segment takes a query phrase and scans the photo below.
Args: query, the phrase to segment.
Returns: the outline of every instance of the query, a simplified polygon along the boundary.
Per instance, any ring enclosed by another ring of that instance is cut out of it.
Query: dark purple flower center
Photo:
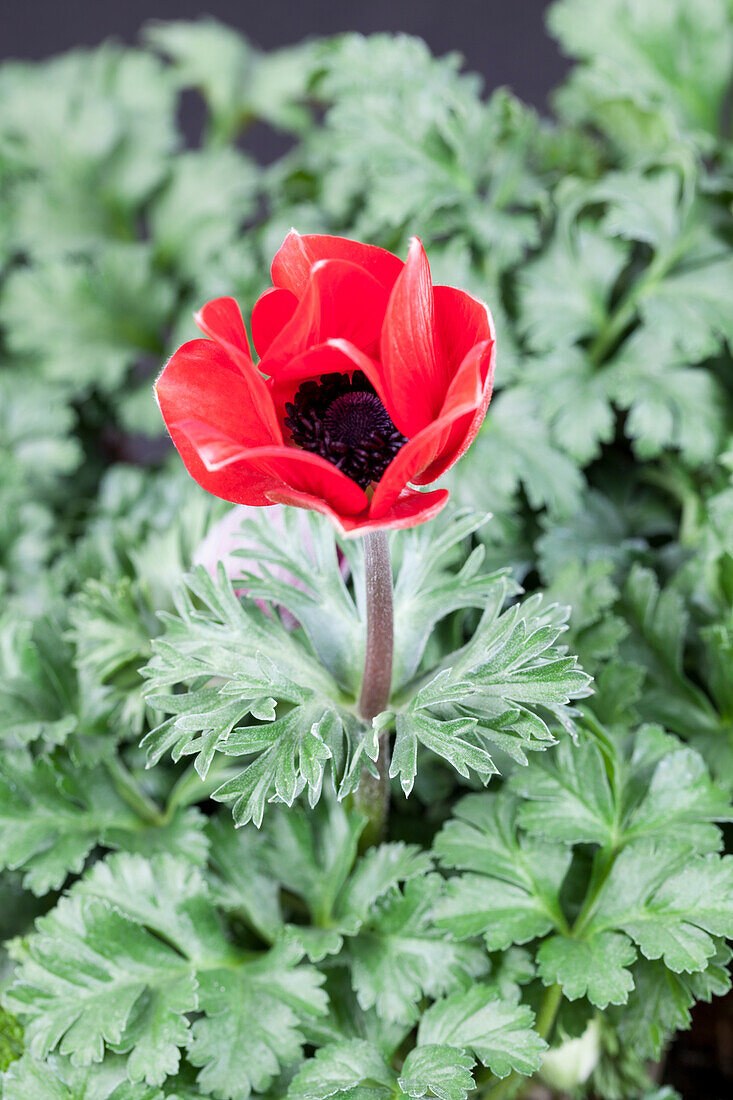
[[[333,373],[303,383],[295,394],[292,402],[286,403],[285,425],[289,429],[294,444],[331,462],[365,490],[372,481],[378,481],[391,461],[407,440],[395,427],[375,390],[362,372],[356,371],[353,375]]]

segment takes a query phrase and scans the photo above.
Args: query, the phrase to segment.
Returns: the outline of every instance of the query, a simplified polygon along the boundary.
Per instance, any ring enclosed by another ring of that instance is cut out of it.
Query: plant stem
[[[153,825],[158,826],[164,823],[165,819],[164,815],[154,801],[144,792],[119,758],[115,757],[107,761],[107,767],[117,792],[127,805],[147,823]]]
[[[392,574],[388,540],[384,531],[377,531],[364,536],[364,554],[367,626],[364,669],[359,704],[359,712],[368,722],[385,709],[389,701],[392,676],[393,648],[393,609]]]
[[[516,1071],[512,1071],[508,1076],[502,1079],[498,1080],[492,1076],[488,1079],[494,1083],[490,1084],[487,1090],[480,1092],[480,1096],[486,1100],[502,1100],[510,1095],[522,1084],[527,1085],[531,1079],[523,1078]],[[480,1082],[480,1076],[476,1079]]]
[[[684,251],[688,243],[683,237],[666,251],[659,252],[648,267],[639,277],[616,307],[591,344],[588,353],[590,361],[596,366],[601,365],[624,331],[635,317],[640,299],[658,284]]]
[[[368,723],[387,707],[390,698],[393,658],[393,599],[391,563],[387,536],[383,530],[364,535],[364,549],[366,616],[367,623],[364,670],[358,707],[361,717]],[[367,816],[367,824],[361,839],[362,848],[371,846],[381,840],[385,830],[389,808],[389,734],[384,732],[379,739],[377,763],[378,777],[373,776],[364,768],[354,800],[356,808]]]
[[[173,786],[168,796],[165,813],[165,821],[170,821],[177,809],[204,801],[210,797],[213,792],[227,780],[234,777],[241,769],[231,764],[228,760],[222,761],[216,756],[205,778],[201,777],[192,764],[185,770]]]
[[[362,852],[384,840],[389,814],[389,800],[390,796],[389,775],[390,752],[389,734],[381,734],[379,740],[379,754],[377,760],[378,777],[373,776],[366,768],[362,769],[359,786],[354,795],[354,807],[368,818],[359,840],[359,848]]]
[[[548,1042],[562,1001],[562,986],[557,982],[546,990],[538,1012],[536,1023],[536,1029],[541,1037]]]

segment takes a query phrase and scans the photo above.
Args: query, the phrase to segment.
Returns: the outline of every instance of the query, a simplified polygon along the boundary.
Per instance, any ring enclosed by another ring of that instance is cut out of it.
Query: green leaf
[[[532,1030],[533,1016],[529,1008],[503,1001],[492,987],[475,983],[469,990],[456,993],[431,1007],[422,1017],[418,1031],[419,1045],[447,1045],[471,1051],[497,1077],[505,1077],[512,1071],[527,1075],[534,1073],[540,1067],[542,1052],[548,1048],[544,1041]]]
[[[449,720],[440,720],[419,708],[407,714],[396,715],[396,735],[394,749],[389,773],[391,777],[399,776],[401,785],[406,795],[410,795],[417,771],[417,748],[419,743],[450,763],[461,776],[468,777],[471,768],[483,783],[488,783],[492,775],[498,772],[488,752],[479,744],[475,743],[477,719],[473,718]]]
[[[174,21],[153,24],[146,29],[146,40],[172,60],[176,77],[182,85],[201,89],[210,109],[213,132],[219,140],[235,138],[239,128],[254,118],[261,118],[275,126],[287,129],[301,129],[308,117],[298,101],[305,96],[305,81],[309,68],[311,49],[308,45],[264,54],[254,48],[236,31],[209,17],[193,22]]]
[[[511,781],[511,788],[526,800],[519,809],[518,819],[523,828],[534,834],[565,843],[589,843],[606,844],[613,839],[616,820],[614,797],[607,775],[603,757],[596,744],[583,740],[577,746],[564,741],[558,746],[550,762],[539,762],[526,772],[516,772]]]
[[[133,236],[137,209],[160,183],[169,156],[176,143],[174,90],[157,60],[142,51],[106,44],[95,50],[69,52],[41,64],[6,64],[0,72],[0,95],[5,107],[0,125],[0,149],[18,174],[17,187],[11,188],[12,238],[23,253],[48,254],[81,251]]]
[[[422,690],[436,692],[437,715],[430,714],[431,698],[422,701],[419,694],[414,698],[409,711],[411,721],[421,723],[420,739],[425,739],[426,719],[436,717],[443,725],[463,719],[463,726],[447,727],[448,739],[460,732],[463,741],[482,749],[492,741],[521,763],[527,763],[526,751],[541,750],[556,740],[551,723],[572,732],[574,710],[568,705],[572,699],[588,695],[590,677],[579,669],[576,658],[566,655],[566,648],[555,643],[566,628],[567,610],[554,606],[544,607],[540,593],[501,612],[505,591],[498,583],[471,640],[460,650],[443,660],[450,672],[447,678],[444,671]],[[466,762],[486,779],[491,773],[491,761],[475,752]],[[437,746],[442,755],[448,755],[449,739]],[[400,767],[407,755],[398,744]],[[455,752],[468,753],[459,743]],[[464,696],[458,696],[458,684]]]
[[[58,547],[58,531],[54,524],[52,511],[47,505],[39,504],[28,498],[27,489],[21,490],[11,482],[0,490],[0,589],[10,605],[37,613],[41,591],[47,587],[50,577],[45,571]]]
[[[24,1050],[23,1037],[23,1030],[16,1018],[0,1007],[0,1073],[4,1073],[13,1062],[20,1058]]]
[[[350,972],[346,966],[334,965],[331,959],[326,965],[327,974],[324,988],[329,998],[329,1012],[327,1017],[321,1018],[309,1027],[308,1031],[315,1045],[325,1046],[353,1038],[365,1040],[378,1050],[390,1062],[396,1051],[407,1038],[412,1029],[410,1024],[400,1024],[379,1016],[375,1009],[363,1010],[359,1004],[352,986]]]
[[[256,563],[259,572],[243,569],[241,579],[250,595],[288,609],[303,626],[317,654],[341,686],[356,694],[361,682],[365,628],[363,553],[359,545],[348,539],[338,545],[330,522],[315,514],[283,509],[275,527],[264,512],[241,523],[242,547],[233,554]],[[440,620],[463,607],[481,607],[497,578],[481,571],[483,552],[479,547],[463,562],[462,552],[468,539],[487,519],[470,509],[449,508],[435,521],[392,536],[390,548],[394,561],[394,613],[395,653],[393,691],[399,688],[415,674],[433,629]],[[355,588],[355,597],[349,592],[339,561],[338,550],[346,557]],[[307,546],[307,561],[302,553],[304,538]]]
[[[682,184],[681,174],[670,169],[661,169],[645,175],[638,171],[610,172],[590,188],[587,197],[589,203],[601,201],[607,205],[601,226],[610,237],[618,236],[627,240],[645,242],[657,250],[666,250],[674,243],[680,232],[689,206]]]
[[[521,944],[564,924],[559,902],[559,891],[570,863],[570,853],[554,844],[518,836],[515,822],[517,803],[505,791],[498,795],[486,794],[466,796],[454,810],[455,819],[447,823],[436,838],[434,848],[443,866],[465,872],[448,880],[444,899],[437,901],[436,924],[462,938],[483,934],[489,950],[502,950],[513,944]]]
[[[294,807],[289,813],[275,812],[268,823],[263,848],[263,859],[270,872],[291,892],[304,900],[316,925],[340,927],[341,921],[335,918],[338,910],[344,908],[338,901],[356,861],[358,839],[364,822],[358,815],[349,815],[341,804],[328,797],[322,800],[316,809],[307,814],[301,807]],[[365,908],[400,877],[399,870],[394,880],[390,874],[384,883],[380,883],[367,893]],[[373,866],[387,855],[387,850],[375,849],[367,857]]]
[[[621,617],[613,614],[613,607],[618,597],[618,591],[612,579],[614,568],[612,561],[601,559],[584,564],[575,559],[560,567],[550,587],[546,592],[546,598],[563,606],[571,606],[571,617],[569,623],[569,645],[578,649],[581,663],[592,668],[601,660],[615,656],[620,642],[627,632],[628,628]],[[594,693],[597,699],[599,689],[596,683]]]
[[[688,621],[688,615],[681,596],[671,588],[662,591],[652,570],[636,566],[630,573],[625,591],[625,595],[630,617],[637,621],[641,644],[646,643],[647,664],[654,662],[654,670],[663,670],[673,675],[677,684],[683,688],[684,680],[681,674],[682,654]]]
[[[482,607],[493,591],[499,578],[497,573],[487,573],[482,569],[484,551],[481,546],[466,554],[468,539],[490,518],[471,509],[456,509],[449,505],[435,522],[417,526],[392,538],[391,549],[397,562],[394,584],[395,667],[393,673],[393,691],[399,689],[416,673],[428,642],[438,623],[454,612],[465,608]]]
[[[547,986],[558,982],[562,987],[564,996],[573,1001],[584,996],[599,1008],[604,1009],[610,1004],[624,1004],[634,983],[628,968],[636,958],[636,951],[627,938],[617,933],[606,932],[580,940],[575,940],[566,936],[552,936],[541,945],[537,954],[539,973]]]
[[[660,333],[654,328],[643,327],[634,332],[606,368],[607,390],[619,407],[628,411],[624,429],[639,458],[648,460],[668,449],[678,449],[690,464],[697,465],[714,457],[725,435],[727,398],[714,374],[701,366],[693,368],[686,365],[688,359],[683,350],[672,345],[670,332]]]
[[[335,566],[333,538],[316,519],[309,523],[316,569],[305,568],[299,556],[301,536],[290,517],[284,517],[284,538],[253,521],[242,529],[251,541],[241,554],[250,554],[258,562],[296,577],[305,590],[268,575],[259,577],[250,572],[242,579],[252,596],[268,597],[287,607],[303,624],[313,644],[334,675],[356,690],[363,662],[363,567],[361,555],[345,544],[357,592],[357,611]],[[483,549],[475,550],[457,574],[446,569],[455,560],[459,544],[478,527],[479,519],[467,510],[450,514],[448,526],[410,532],[392,540],[397,559],[395,590],[395,645],[397,654],[394,688],[398,691],[402,681],[416,671],[432,629],[440,618],[462,607],[485,604],[490,597],[492,608],[514,589],[512,583],[500,574],[480,574]],[[445,722],[426,708],[447,702],[460,703],[462,694],[476,695],[470,680],[445,687],[446,672],[440,673],[432,685],[422,687],[408,709],[396,716],[397,736],[391,774],[399,774],[406,793],[411,791],[416,771],[418,742],[451,762],[465,776],[471,767],[486,781],[496,770],[483,743],[483,731],[473,732],[478,720],[471,716]],[[510,713],[503,708],[500,728],[492,736],[502,743],[509,740]],[[228,745],[237,745],[237,737],[229,734]]]
[[[199,979],[199,1008],[205,1014],[193,1024],[187,1056],[193,1065],[203,1067],[196,1078],[202,1090],[234,1100],[246,1100],[252,1091],[261,1092],[268,1088],[282,1066],[298,1061],[302,1051],[304,1036],[299,1026],[305,1017],[317,1014],[325,1009],[324,997],[320,990],[321,976],[311,969],[294,970],[292,964],[300,955],[285,947],[274,951],[237,973],[227,969],[213,969]]]
[[[19,488],[27,492],[30,485],[39,498],[52,499],[64,491],[59,479],[77,469],[82,457],[82,447],[73,433],[76,423],[74,412],[65,402],[63,391],[29,375],[27,371],[14,371],[4,364],[0,380],[0,453],[3,462],[4,490]]]
[[[153,643],[154,654],[145,671],[149,705],[174,715],[143,739],[151,764],[170,749],[174,758],[195,753],[197,770],[204,777],[217,751],[226,756],[250,756],[250,763],[214,792],[216,800],[232,802],[236,822],[263,821],[265,801],[275,798],[290,805],[306,787],[312,805],[319,799],[327,764],[341,797],[357,788],[361,766],[376,755],[376,735],[357,720],[346,696],[299,632],[289,632],[250,601],[240,601],[221,575],[218,584],[199,569],[178,597],[177,617],[165,616],[166,633]],[[464,776],[471,767],[485,780],[496,771],[485,745],[493,741],[524,762],[526,749],[541,748],[554,737],[541,711],[570,728],[569,699],[588,693],[588,678],[555,642],[561,632],[563,615],[551,609],[541,614],[535,599],[501,614],[502,602],[514,585],[504,576],[475,577],[480,553],[458,574],[441,574],[437,568],[451,557],[456,538],[475,530],[476,519],[460,513],[452,536],[437,534],[435,567],[416,571],[424,583],[428,609],[411,644],[413,668],[427,639],[426,627],[447,610],[490,600],[480,627],[446,679],[448,669],[437,669],[434,684],[424,684],[397,717],[397,739],[393,774],[400,773],[404,789],[410,791],[414,779],[417,741],[451,762]],[[289,607],[307,626],[314,648],[323,651],[335,674],[350,679],[357,663],[347,649],[357,631],[363,637],[359,615],[345,614],[334,635],[341,645],[341,664],[334,665],[321,641],[327,625],[307,588],[336,583],[335,622],[339,623],[339,607],[355,610],[336,565],[333,541],[311,524],[317,561],[315,582],[305,577],[305,592],[270,575],[242,577],[251,598],[266,596]],[[419,603],[421,588],[402,580],[425,543],[416,537],[406,540],[397,581],[398,605],[406,622],[410,605]],[[252,556],[300,575],[305,568],[266,539]],[[350,552],[358,592],[362,585],[360,560]],[[451,603],[447,591],[464,587],[470,592]],[[171,695],[170,688],[183,683],[188,691]],[[279,654],[277,667],[270,658],[270,652]]]
[[[77,1067],[65,1058],[51,1057],[45,1062],[40,1062],[27,1055],[14,1065],[3,1079],[3,1100],[164,1100],[164,1095],[160,1089],[127,1081],[123,1058],[108,1058],[101,1064],[90,1067]]]
[[[419,1098],[427,1095],[435,1097],[439,1100],[464,1100],[474,1087],[474,1081],[471,1072],[473,1065],[473,1059],[458,1049],[444,1045],[431,1044],[419,1046],[411,1051],[405,1060],[398,1082],[404,1094],[414,1098]]]
[[[727,794],[712,782],[702,757],[692,749],[663,746],[669,750],[659,759],[650,758],[650,770],[643,769],[644,760],[643,752],[654,731],[641,729],[632,763],[637,763],[636,789],[630,791],[628,815],[624,823],[626,835],[636,838],[646,836],[662,838],[666,835],[671,839],[683,837],[685,842],[698,852],[715,851],[720,847],[720,831],[707,822],[730,821],[733,811]],[[645,792],[638,798],[639,787]]]
[[[53,616],[39,619],[32,623],[15,616],[6,616],[0,627],[0,739],[9,746],[27,744],[40,740],[49,745],[62,744],[77,727],[79,719],[76,713],[77,685],[72,663],[72,650],[62,635],[63,627]]]
[[[443,888],[440,877],[428,875],[430,856],[413,846],[396,843],[379,845],[357,860],[356,843],[365,820],[359,815],[347,815],[342,806],[326,798],[310,814],[297,807],[269,815],[263,837],[256,849],[254,888],[259,893],[257,866],[270,869],[271,882],[279,881],[286,892],[284,897],[303,899],[311,916],[312,927],[303,926],[298,905],[294,910],[299,923],[288,925],[288,934],[314,959],[337,954],[339,965],[348,967],[361,1010],[367,1012],[375,1005],[381,1019],[409,1022],[415,1018],[415,1004],[423,995],[436,996],[485,971],[485,955],[473,947],[453,943],[435,928],[432,909]],[[285,903],[276,920],[281,925],[289,907]]]
[[[315,803],[320,796],[326,764],[332,757],[332,751],[321,735],[320,728],[325,718],[331,728],[341,725],[338,715],[322,709],[322,703],[311,708],[303,707],[272,722],[266,727],[246,727],[228,735],[216,727],[213,736],[227,738],[221,749],[226,755],[241,756],[260,751],[261,755],[243,771],[217,788],[213,795],[217,801],[233,803],[232,811],[238,825],[252,820],[259,826],[262,821],[265,799],[270,800],[270,791],[279,800],[291,805],[299,793],[307,786],[311,802]],[[231,724],[232,708],[223,708],[227,726]],[[234,705],[235,721],[243,716],[240,705]],[[265,673],[266,684],[269,668]]]
[[[558,346],[567,347],[581,338],[595,335],[606,321],[611,290],[627,259],[629,249],[622,242],[602,236],[590,223],[579,223],[572,235],[563,224],[540,256],[524,266],[518,277],[518,287],[522,312],[521,330],[533,352],[554,351]]]
[[[32,267],[17,268],[6,280],[0,298],[0,319],[6,330],[7,344],[14,355],[30,356],[37,361],[44,378],[65,384],[74,394],[85,395],[93,388],[108,392],[120,385],[128,368],[143,354],[162,355],[162,335],[174,298],[173,287],[153,269],[149,245],[141,243],[108,245],[99,257],[49,260]]]
[[[227,503],[199,491],[181,465],[172,460],[169,465],[155,472],[119,465],[111,467],[103,478],[98,501],[78,557],[72,563],[86,577],[97,578],[101,571],[105,577],[128,576],[143,596],[146,604],[157,612],[174,610],[173,596],[184,575],[204,552],[207,539],[227,510]],[[158,634],[160,627],[156,621],[150,633]]]
[[[534,834],[570,843],[594,843],[614,848],[645,836],[676,845],[682,840],[695,852],[716,851],[720,846],[720,831],[708,822],[730,820],[731,806],[725,792],[713,785],[701,756],[652,727],[641,727],[631,747],[627,748],[607,737],[604,743],[585,740],[572,748],[564,741],[549,760],[542,759],[527,773],[516,773],[511,779],[511,788],[528,800],[518,812],[521,826]]]
[[[521,486],[524,490],[532,507],[537,510],[545,508],[555,517],[572,515],[578,507],[584,485],[583,476],[576,463],[555,445],[538,398],[522,387],[502,391],[491,403],[492,412],[479,436],[457,469],[447,480],[453,494],[460,502],[498,512],[514,506]],[[486,472],[491,469],[492,479],[487,479]]]
[[[195,753],[197,771],[205,778],[217,750],[230,757],[255,757],[241,771],[214,792],[216,800],[232,802],[236,823],[262,822],[266,802],[274,797],[289,804],[307,787],[312,805],[319,799],[326,765],[331,760],[337,783],[347,778],[365,731],[352,712],[342,708],[342,692],[301,636],[293,634],[253,603],[238,600],[221,567],[217,584],[201,567],[186,580],[187,588],[178,594],[177,616],[166,616],[166,634],[153,644],[154,655],[146,670],[150,705],[174,715],[143,740],[151,764],[169,750],[175,759]],[[170,687],[184,683],[186,693],[169,694]],[[258,724],[243,724],[249,715],[258,720]],[[269,655],[277,653],[277,667]]]
[[[186,861],[166,856],[147,861],[139,856],[119,855],[96,865],[48,915],[38,920],[36,933],[29,938],[17,979],[7,1002],[25,1023],[29,1052],[42,1058],[57,1046],[82,1066],[101,1059],[106,1046],[126,1053],[129,1079],[158,1084],[178,1068],[181,1046],[187,1045],[192,1063],[202,1067],[200,1081],[210,1081],[226,1100],[239,1100],[249,1095],[252,1082],[260,1090],[267,1087],[283,1063],[296,1059],[304,1040],[297,1024],[326,1010],[319,976],[312,968],[296,966],[303,952],[295,944],[283,941],[268,952],[241,952],[229,942],[201,874]],[[196,1010],[201,1014],[191,1030],[189,1015]]]
[[[622,728],[629,728],[638,717],[636,705],[641,695],[644,678],[644,670],[615,658],[603,668],[596,681],[595,711],[601,721]]]
[[[638,946],[647,959],[663,958],[667,967],[676,973],[702,971],[716,950],[713,936],[730,935],[733,928],[733,858],[713,855],[692,858],[687,850],[664,852],[649,842],[640,842],[625,849],[617,858],[599,896],[587,929],[588,933],[616,929],[624,931]]]
[[[690,975],[673,973],[660,961],[638,960],[633,970],[634,988],[624,1009],[620,1010],[615,1021],[621,1039],[645,1058],[658,1059],[670,1035],[677,1030],[685,1030],[690,1027],[691,1019],[689,1010],[697,999],[709,1002],[714,995],[724,995],[730,987],[731,981],[728,965],[731,951],[721,943],[716,954],[704,971]]]
[[[375,908],[356,936],[345,944],[345,958],[351,968],[353,985],[362,1009],[375,1007],[379,1015],[398,1022],[413,1022],[419,1014],[417,1004],[423,996],[435,998],[456,988],[464,987],[487,970],[487,961],[481,949],[453,942],[436,925],[434,914],[443,890],[443,882],[438,875],[430,875],[407,882],[403,893],[390,893]]]
[[[276,810],[268,817],[262,837],[256,842],[236,844],[240,854],[250,853],[249,869],[245,874],[245,881],[252,874],[256,885],[259,867],[270,875],[268,884],[276,884],[304,902],[311,917],[313,928],[304,927],[301,922],[289,925],[289,932],[311,952],[319,946],[318,957],[338,952],[345,936],[354,936],[366,923],[369,927],[379,914],[379,901],[385,897],[400,898],[399,885],[412,879],[423,879],[432,866],[430,856],[415,846],[397,842],[378,845],[357,859],[357,842],[366,821],[361,814],[350,811],[331,797],[325,797],[314,810],[306,812],[302,806],[295,806],[287,812]]]
[[[225,911],[243,916],[265,942],[274,942],[283,926],[279,883],[270,876],[265,855],[262,835],[248,830],[236,830],[229,816],[210,819],[207,828],[207,834],[211,841],[209,882],[216,901]]]
[[[542,414],[542,420],[550,428],[553,445],[584,466],[599,456],[602,444],[612,441],[615,430],[615,416],[611,403],[607,380],[596,368],[586,353],[580,347],[564,347],[560,350],[553,349],[543,356],[525,360],[520,387],[538,401]]]
[[[162,264],[189,278],[197,279],[213,265],[224,250],[237,247],[237,239],[245,222],[254,213],[259,182],[255,167],[233,148],[182,152],[171,165],[171,176],[164,190],[157,196],[150,213],[150,224],[157,257]]]
[[[581,507],[570,517],[560,522],[543,522],[543,533],[537,541],[537,550],[543,578],[546,582],[553,582],[561,570],[572,562],[581,562],[584,567],[597,560],[609,561],[618,566],[627,566],[632,558],[646,547],[645,532],[631,503],[625,499],[620,502],[613,496],[591,490],[584,495]],[[651,517],[643,516],[647,524],[657,518],[653,510]]]
[[[358,1097],[360,1091],[353,1092],[357,1085],[375,1089],[375,1095],[390,1095],[389,1090],[394,1090],[394,1075],[378,1050],[367,1041],[354,1039],[349,1041],[331,1044],[318,1050],[313,1058],[306,1061],[295,1076],[288,1090],[287,1096],[299,1100],[323,1100],[339,1093],[348,1092],[351,1096]]]
[[[623,646],[622,655],[647,670],[647,684],[641,700],[641,713],[652,721],[657,721],[673,731],[691,738],[704,733],[720,732],[723,724],[706,694],[685,675],[682,660],[689,616],[680,593],[669,587],[662,590],[652,570],[636,566],[631,571],[623,591],[623,609],[632,629]]]
[[[400,884],[417,878],[422,885],[428,883],[428,873],[432,866],[429,854],[422,851],[416,846],[393,842],[369,849],[357,863],[336,902],[335,912],[342,926],[357,929],[366,921],[373,920],[380,901],[388,894],[395,898],[394,889]]]
[[[728,713],[733,697],[733,678],[731,674],[733,667],[733,623],[716,623],[704,629],[701,634],[706,660],[706,678],[710,693],[722,714]]]
[[[560,0],[550,9],[550,29],[560,40],[565,52],[586,63],[577,71],[580,85],[613,100],[629,99],[645,110],[658,110],[673,121],[675,134],[688,133],[709,149],[712,137],[720,134],[722,102],[728,84],[733,54],[730,32],[729,13],[725,0],[702,0],[694,14],[684,0],[652,0],[640,6],[626,0],[613,0],[598,6],[590,0]],[[676,43],[685,42],[685,56],[681,65]]]
[[[237,572],[237,562],[233,563],[233,577],[240,581],[252,598],[265,600],[289,611],[303,627],[316,653],[337,682],[354,693],[358,691],[363,670],[363,621],[347,585],[338,555],[338,547],[332,523],[322,516],[290,508],[282,508],[274,525],[267,510],[260,510],[240,522],[241,546],[233,551],[233,556],[241,560],[241,572]],[[361,556],[352,543],[347,548],[351,570],[360,571]]]
[[[194,973],[181,967],[179,953],[103,901],[77,895],[62,900],[52,914],[39,920],[37,936],[29,942],[29,958],[9,999],[18,1014],[27,1020],[26,1033],[30,1053],[43,1057],[61,1042],[61,1052],[71,1054],[82,1065],[101,1060],[106,1043],[124,1047],[126,1031],[137,1003],[148,989],[152,1000],[142,1010],[149,1012],[150,1034],[137,1033],[141,1053],[134,1047],[130,1069],[139,1080],[146,1075],[152,1083],[161,1081],[178,1066],[178,1047],[186,1041],[187,1025],[184,1015],[197,1007]],[[157,1030],[155,1049],[150,1048]]]
[[[71,604],[69,638],[75,645],[75,664],[84,683],[84,690],[89,693],[97,686],[111,713],[111,719],[138,738],[143,731],[146,717],[145,701],[141,696],[142,683],[138,669],[150,657],[150,638],[157,630],[154,616],[139,586],[124,577],[114,585],[88,580]]]
[[[449,242],[446,261],[454,271],[456,254],[466,256],[465,243],[472,243],[502,268],[514,262],[537,237],[536,209],[544,199],[544,190],[529,162],[540,129],[536,117],[502,88],[484,105],[476,77],[459,73],[460,62],[454,54],[435,60],[421,40],[401,36],[348,34],[324,45],[316,56],[314,90],[325,111],[324,123],[306,141],[303,156],[309,171],[319,176],[319,213],[325,208],[335,211],[360,239],[381,240],[395,247],[395,232],[404,238],[419,223],[437,243]],[[472,290],[479,292],[481,275],[474,269]],[[376,70],[382,76],[377,84],[371,77]]]
[[[724,341],[730,341],[733,336],[733,312],[730,307],[730,296],[733,289],[733,259],[724,243],[711,235],[704,237],[666,277],[648,287],[640,300],[640,310],[645,321],[653,332],[667,334],[674,342],[681,356],[697,361],[716,354]]]
[[[207,846],[202,828],[203,819],[196,809],[181,809],[166,820],[152,820],[131,807],[117,788],[106,766],[81,767],[64,758],[32,760],[28,753],[6,753],[0,764],[0,866],[23,870],[25,886],[39,896],[61,887],[69,873],[80,873],[91,850],[97,845],[134,851],[179,853],[201,864],[206,858]]]
[[[689,976],[674,974],[662,961],[652,962],[641,958],[634,968],[634,988],[625,1007],[619,1016],[618,1025],[619,1033],[623,1040],[645,1057],[655,1058],[659,1057],[669,1035],[675,1031],[689,1028],[691,1021],[689,1009],[695,1000],[688,986]]]

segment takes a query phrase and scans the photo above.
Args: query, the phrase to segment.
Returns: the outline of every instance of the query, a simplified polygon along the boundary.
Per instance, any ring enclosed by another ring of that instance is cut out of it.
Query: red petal
[[[467,369],[461,372],[461,383],[449,408],[402,447],[385,471],[376,487],[371,506],[371,515],[380,516],[390,508],[408,482],[427,483],[420,475],[439,461],[451,443],[456,425],[472,419],[482,399],[480,381],[475,370],[471,370],[472,364],[467,361]]]
[[[380,248],[343,238],[324,235],[301,235],[292,229],[275,256],[271,268],[272,280],[276,287],[282,287],[292,292],[299,298],[304,295],[313,265],[320,260],[336,259],[355,264],[366,271],[389,291],[403,268],[403,262],[391,253]]]
[[[435,481],[463,455],[475,438],[485,417],[492,396],[495,365],[496,343],[492,340],[477,345],[466,356],[449,390],[441,417],[449,414],[450,410],[459,409],[469,387],[480,389],[480,399],[474,410],[456,418],[436,460],[419,474],[410,478],[415,484],[424,485]]]
[[[223,460],[226,454],[241,452],[242,447],[214,428],[193,419],[167,424],[174,443],[189,473],[206,492],[234,503],[255,506],[266,506],[272,503],[268,494],[279,487],[280,482],[254,466],[243,462],[221,464],[216,460]]]
[[[275,338],[291,318],[297,306],[297,299],[290,291],[274,287],[263,293],[257,301],[253,309],[251,322],[254,345],[259,356],[263,357]]]
[[[209,425],[192,418],[174,425],[190,442],[208,472],[214,474],[227,470],[242,470],[245,477],[250,477],[250,471],[255,471],[264,485],[267,481],[270,491],[285,489],[307,493],[322,500],[340,514],[351,515],[365,510],[368,505],[368,498],[361,488],[334,465],[319,456],[300,450],[284,446],[243,447]]]
[[[450,379],[444,376],[436,343],[433,293],[428,262],[420,240],[413,237],[406,263],[389,299],[381,339],[381,358],[385,382],[390,394],[390,402],[395,411],[394,422],[401,432],[409,437],[413,436],[439,414]]]
[[[251,365],[252,359],[247,336],[240,310],[235,300],[229,296],[208,301],[194,316],[196,323],[203,333],[225,348],[234,362],[242,369],[242,365]]]
[[[155,384],[156,395],[167,426],[192,417],[210,425],[243,446],[259,446],[281,441],[270,428],[270,421],[275,422],[274,406],[264,381],[252,369],[246,374],[233,370],[229,354],[214,340],[197,339],[184,344],[171,358]]]
[[[288,487],[298,492],[306,492],[323,500],[340,514],[351,515],[361,512],[367,505],[368,499],[365,492],[353,481],[339,470],[336,466],[319,456],[293,448],[283,447],[270,447],[248,452],[250,460],[262,470],[280,478]]]
[[[341,338],[349,340],[366,353],[377,350],[387,299],[387,290],[371,276],[353,264],[338,260],[325,260],[316,264],[312,271],[308,287],[293,316],[274,340],[260,364],[261,370],[270,375],[275,375],[295,357],[314,345],[323,343],[332,338]]]
[[[357,515],[344,515],[339,513],[323,501],[306,493],[299,493],[292,490],[275,490],[270,495],[271,502],[315,510],[328,516],[343,536],[349,538],[359,537],[371,531],[385,529],[407,528],[432,519],[445,506],[449,495],[447,490],[438,490],[426,493],[420,493],[409,489],[404,491],[388,512],[377,520],[369,512],[365,511]]]
[[[370,508],[371,529],[377,529],[383,526],[393,529],[411,527],[434,518],[444,507],[449,497],[448,490],[440,489],[429,492],[418,492],[407,488],[400,495],[389,510],[377,519]]]
[[[194,317],[200,329],[214,341],[237,367],[246,381],[250,392],[249,405],[255,416],[265,421],[268,425],[271,438],[281,442],[281,434],[264,380],[252,361],[246,332],[239,307],[233,298],[226,297],[209,301]],[[199,414],[196,408],[189,411]]]
[[[449,378],[453,377],[466,356],[478,343],[495,339],[494,323],[488,308],[483,302],[464,291],[448,286],[435,286],[434,291],[435,319],[438,347]]]
[[[495,361],[495,331],[492,317],[486,304],[464,291],[451,287],[439,286],[434,288],[436,327],[444,361],[447,365],[452,377],[441,412],[441,418],[451,415],[453,422],[449,432],[443,440],[437,457],[431,464],[409,479],[420,485],[429,484],[437,479],[461,457],[475,437],[485,416],[492,392]],[[479,397],[473,410],[466,409],[478,393]],[[465,410],[463,415],[455,415],[461,407]]]

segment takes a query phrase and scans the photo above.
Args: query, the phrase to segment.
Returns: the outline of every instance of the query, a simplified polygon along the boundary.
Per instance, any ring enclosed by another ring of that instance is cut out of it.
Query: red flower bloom
[[[272,261],[273,286],[258,299],[252,314],[253,341],[261,360],[255,367],[239,308],[231,297],[208,302],[195,318],[208,339],[190,340],[173,355],[156,383],[157,398],[169,432],[189,472],[208,492],[233,502],[261,506],[281,502],[327,513],[345,534],[358,535],[374,529],[411,526],[435,516],[448,498],[446,489],[422,493],[408,486],[430,484],[466,451],[482,423],[492,393],[495,347],[493,323],[486,305],[459,289],[432,285],[428,262],[419,239],[413,239],[406,264],[385,250],[341,238],[313,235],[302,237],[292,230]]]

